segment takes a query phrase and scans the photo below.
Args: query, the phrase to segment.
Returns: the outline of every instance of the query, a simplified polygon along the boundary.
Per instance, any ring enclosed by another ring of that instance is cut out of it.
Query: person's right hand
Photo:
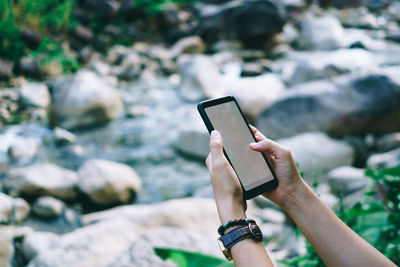
[[[267,138],[259,131],[255,127],[251,126],[250,127],[256,137],[257,143],[252,143],[248,146],[252,149],[263,153],[267,159],[277,178],[279,183],[278,187],[274,190],[264,193],[263,196],[274,202],[282,207],[284,207],[287,201],[295,194],[296,190],[304,184],[304,183],[300,175],[294,160],[289,149]]]

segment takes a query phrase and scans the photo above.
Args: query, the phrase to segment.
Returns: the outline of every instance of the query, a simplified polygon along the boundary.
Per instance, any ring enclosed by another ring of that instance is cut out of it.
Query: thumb
[[[290,153],[289,149],[269,139],[265,139],[259,142],[249,144],[249,147],[253,150],[266,153],[270,153],[274,155],[275,157],[279,158],[283,158],[289,155]]]
[[[210,147],[211,157],[214,159],[212,160],[220,159],[222,156],[223,158],[223,145],[222,138],[219,132],[215,130],[214,129],[211,133],[210,138]]]

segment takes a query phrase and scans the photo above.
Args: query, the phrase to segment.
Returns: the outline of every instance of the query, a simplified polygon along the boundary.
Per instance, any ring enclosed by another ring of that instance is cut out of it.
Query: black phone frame
[[[244,121],[248,128],[255,142],[257,141],[236,99],[232,96],[226,96],[218,98],[204,101],[198,103],[197,108],[210,134],[214,129],[204,109],[213,106],[233,101],[238,108]],[[225,156],[237,175],[239,179],[240,183],[242,187],[244,200],[251,199],[261,194],[274,189],[278,186],[278,181],[274,172],[264,154],[262,152],[261,154],[269,168],[274,178],[274,179],[252,189],[248,191],[245,190],[243,186],[239,176],[224,149],[223,151]]]

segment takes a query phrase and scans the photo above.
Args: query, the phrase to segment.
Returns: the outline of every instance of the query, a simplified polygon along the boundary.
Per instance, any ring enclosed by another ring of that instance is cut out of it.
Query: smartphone
[[[278,185],[278,181],[266,158],[262,153],[252,150],[248,147],[249,143],[256,142],[256,139],[236,100],[232,95],[205,101],[198,104],[197,108],[210,134],[215,129],[221,134],[223,141],[224,153],[226,157],[236,173],[242,186],[244,195],[244,199],[250,199],[267,191],[275,189]]]

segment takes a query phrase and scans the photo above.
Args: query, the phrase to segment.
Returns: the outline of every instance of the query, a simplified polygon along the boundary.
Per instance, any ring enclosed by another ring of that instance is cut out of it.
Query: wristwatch
[[[223,235],[217,239],[220,248],[225,257],[230,261],[232,258],[230,251],[230,248],[234,245],[242,240],[249,238],[251,238],[259,242],[263,241],[262,240],[262,233],[260,229],[257,225],[256,223],[252,222],[248,224],[249,225],[239,227]]]

